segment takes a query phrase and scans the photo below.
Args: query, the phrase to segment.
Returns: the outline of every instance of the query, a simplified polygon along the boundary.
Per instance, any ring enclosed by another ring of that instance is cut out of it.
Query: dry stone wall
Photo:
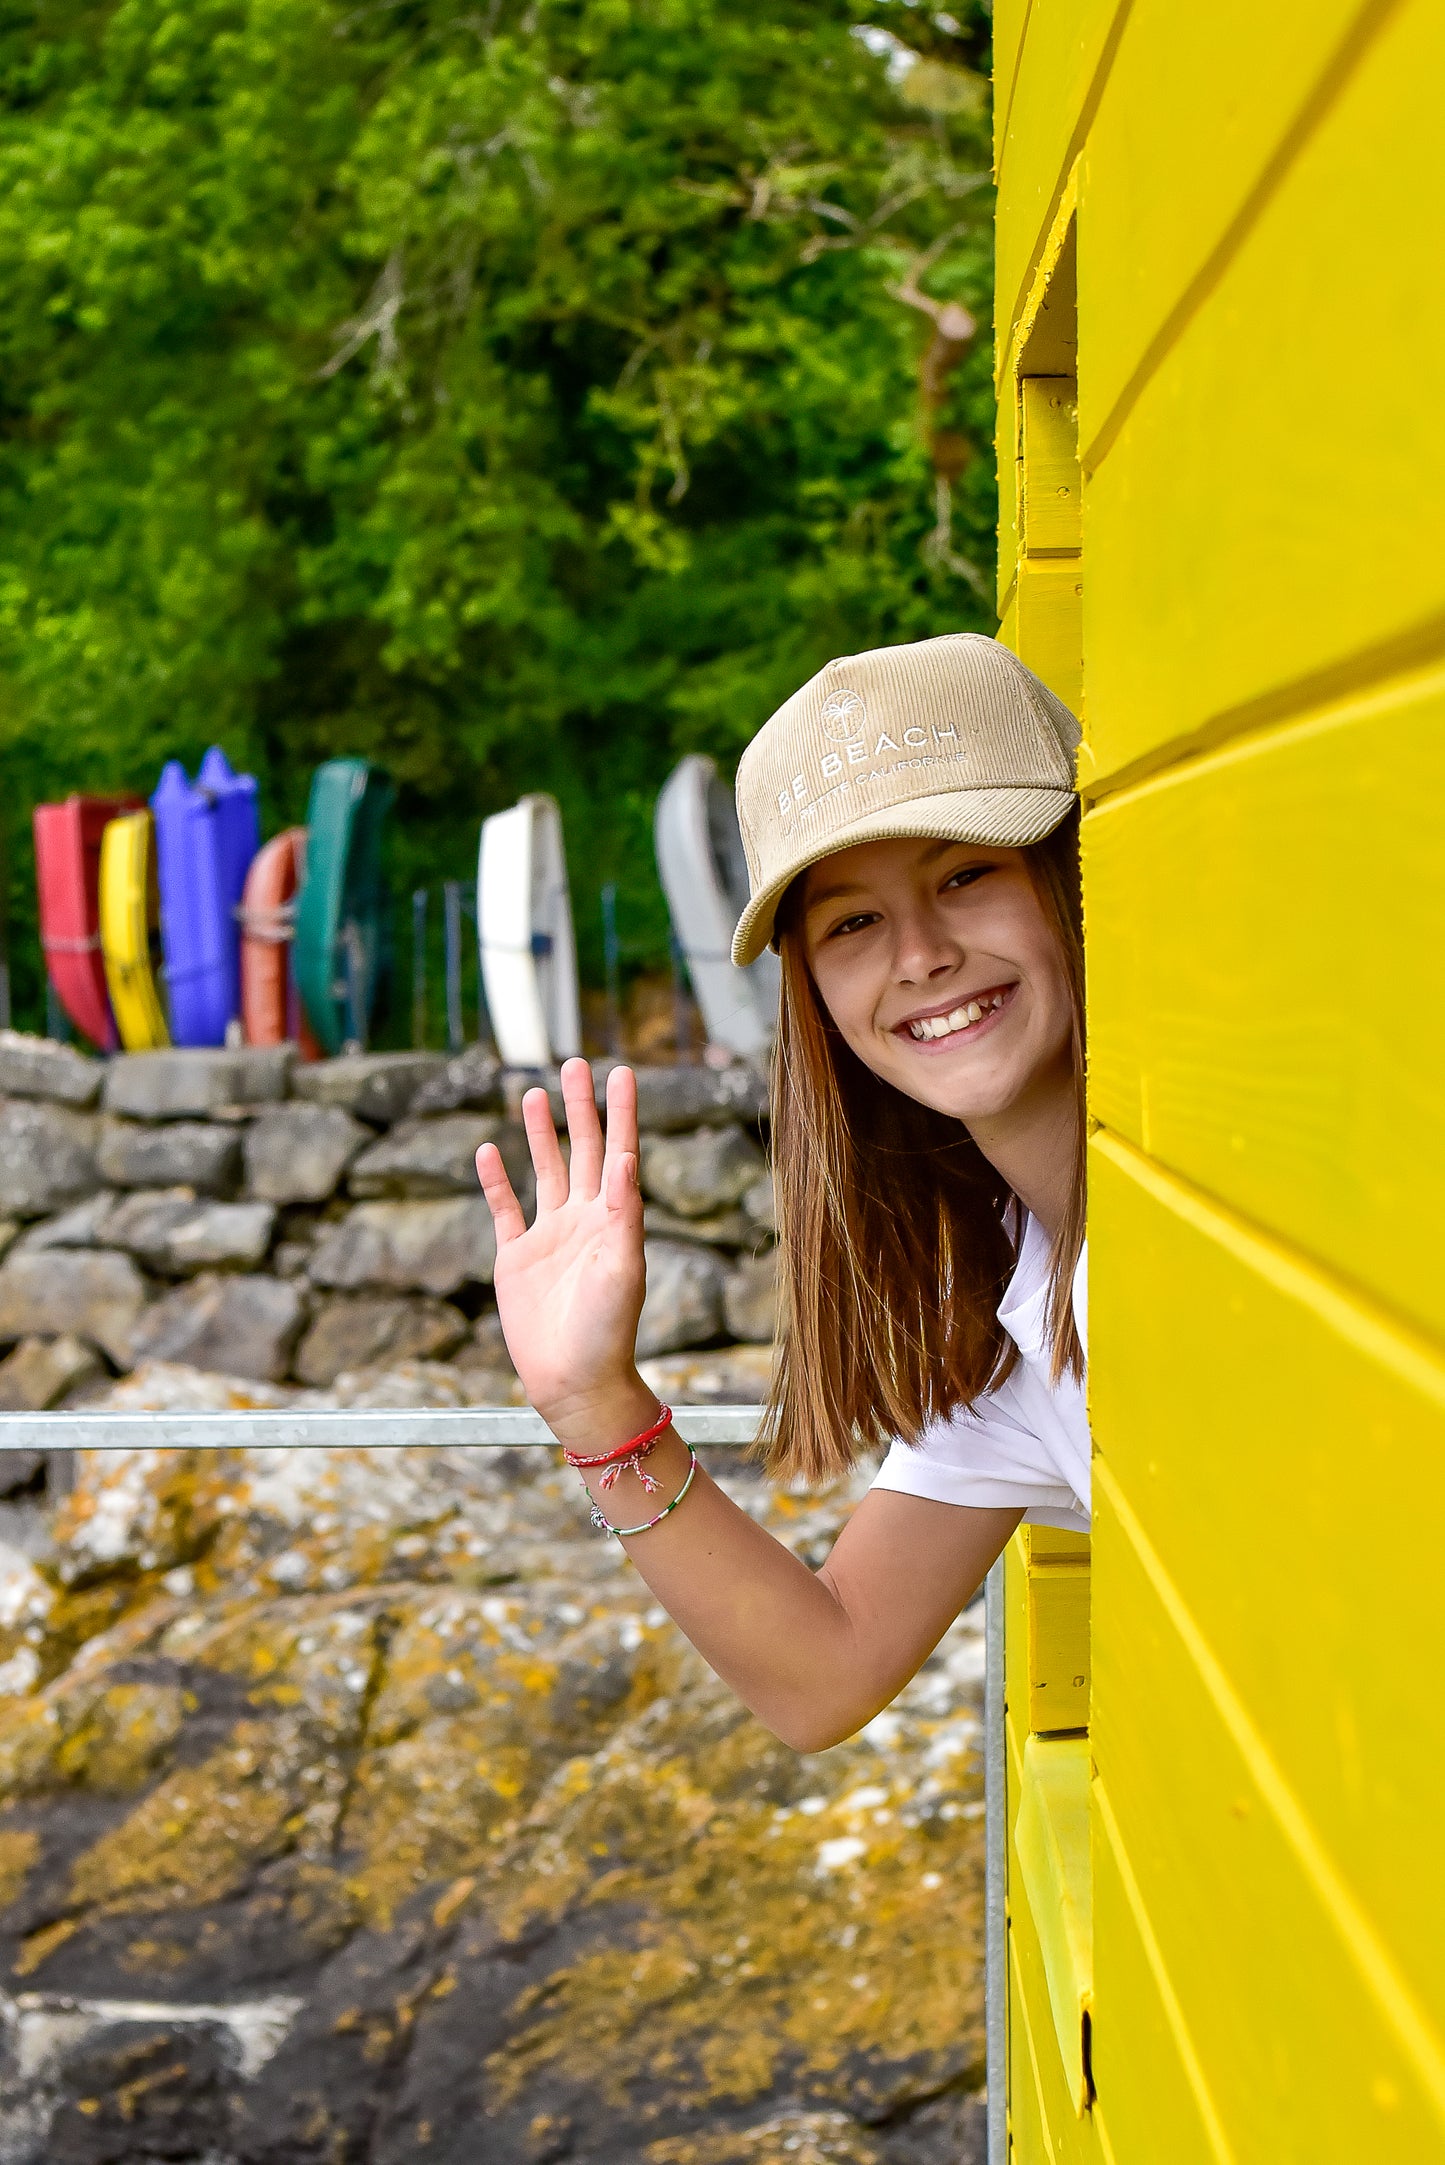
[[[509,1073],[477,1046],[456,1055],[387,1052],[300,1065],[292,1048],[157,1052],[94,1060],[53,1041],[0,1032],[0,1407],[35,1408],[77,1401],[138,1365],[159,1360],[266,1383],[325,1388],[344,1375],[416,1360],[451,1363],[477,1401],[518,1396],[491,1298],[494,1236],[473,1168],[478,1146],[494,1141],[528,1210],[533,1186],[519,1112],[522,1091],[538,1078]],[[765,1086],[751,1067],[642,1069],[638,1076],[649,1278],[639,1346],[672,1396],[755,1399],[765,1387],[774,1322],[774,1217],[764,1140]]]

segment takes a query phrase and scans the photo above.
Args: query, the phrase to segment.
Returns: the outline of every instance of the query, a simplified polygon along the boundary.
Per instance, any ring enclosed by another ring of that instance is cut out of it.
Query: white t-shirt
[[[1035,1220],[1028,1216],[1013,1277],[996,1313],[1021,1355],[1007,1379],[968,1408],[928,1426],[918,1443],[894,1442],[873,1486],[952,1504],[977,1507],[1022,1507],[1028,1523],[1087,1530],[1090,1522],[1090,1438],[1083,1385],[1068,1373],[1052,1385],[1046,1331],[1049,1241]],[[1080,1340],[1087,1354],[1087,1249],[1079,1259],[1072,1286],[1072,1306]]]

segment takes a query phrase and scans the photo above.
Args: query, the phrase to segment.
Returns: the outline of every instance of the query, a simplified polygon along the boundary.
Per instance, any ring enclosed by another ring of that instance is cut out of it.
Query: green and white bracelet
[[[621,1527],[610,1524],[596,1501],[592,1505],[590,1515],[592,1526],[616,1538],[627,1538],[646,1532],[656,1526],[681,1504],[693,1483],[698,1464],[696,1452],[688,1445],[689,1467],[687,1475],[677,1494],[667,1506],[653,1518],[636,1526]]]

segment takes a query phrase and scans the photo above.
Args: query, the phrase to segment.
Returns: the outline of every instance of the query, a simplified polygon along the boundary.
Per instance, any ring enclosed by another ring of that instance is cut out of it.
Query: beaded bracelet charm
[[[646,1493],[656,1493],[661,1485],[645,1468],[644,1462],[673,1421],[673,1410],[663,1405],[658,1421],[641,1434],[607,1453],[589,1458],[564,1449],[564,1462],[579,1472],[604,1467],[598,1487],[605,1492],[610,1489],[624,1471],[633,1470]]]
[[[593,1503],[590,1514],[591,1523],[597,1529],[617,1538],[632,1537],[650,1530],[659,1524],[681,1504],[692,1485],[698,1464],[696,1452],[688,1445],[689,1467],[687,1475],[676,1496],[654,1517],[636,1526],[615,1526],[608,1521],[598,1504]],[[655,1489],[658,1484],[653,1483],[648,1484]]]

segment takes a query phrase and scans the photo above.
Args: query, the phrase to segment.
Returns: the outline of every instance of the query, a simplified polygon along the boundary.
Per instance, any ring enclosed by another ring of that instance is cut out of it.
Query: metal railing
[[[504,1448],[549,1446],[554,1440],[539,1415],[529,1408],[487,1406],[460,1408],[365,1408],[138,1411],[77,1410],[42,1413],[0,1413],[0,1450],[80,1449],[395,1448]],[[686,1442],[707,1446],[744,1446],[754,1441],[764,1410],[756,1405],[729,1406],[683,1406],[677,1410],[677,1427]]]

